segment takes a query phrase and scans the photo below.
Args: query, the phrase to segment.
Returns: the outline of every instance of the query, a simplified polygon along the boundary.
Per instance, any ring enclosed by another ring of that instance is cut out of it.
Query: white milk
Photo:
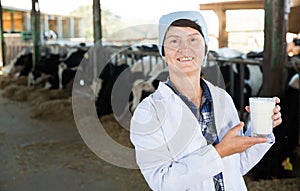
[[[252,125],[252,133],[251,131],[252,136],[256,136],[263,137],[272,133],[273,127],[272,128],[273,119],[272,121],[273,110],[275,107],[275,98],[274,98],[252,97],[254,98],[249,98],[250,108],[250,114]]]

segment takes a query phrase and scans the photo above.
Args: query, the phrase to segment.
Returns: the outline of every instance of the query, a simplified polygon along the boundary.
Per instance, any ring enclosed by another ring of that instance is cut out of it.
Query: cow
[[[244,105],[249,105],[249,97],[255,96],[259,96],[262,86],[262,70],[261,66],[255,65],[251,65],[249,64],[242,66],[244,71],[244,86],[242,90],[240,90],[240,65],[233,62],[233,60],[243,60],[251,58],[251,59],[256,58],[261,58],[262,54],[257,54],[251,53],[245,54],[241,51],[229,48],[221,48],[216,51],[209,51],[207,60],[208,60],[207,64],[203,67],[213,67],[214,65],[218,65],[221,71],[224,81],[224,87],[226,91],[230,93],[234,101],[235,106],[238,110],[242,110],[244,108],[240,104],[240,93],[243,92],[244,96]],[[215,61],[219,59],[227,60],[223,63]],[[231,70],[233,73],[233,78],[231,75]],[[231,84],[231,77],[233,81]]]
[[[49,52],[42,54],[42,55],[39,61],[31,71],[28,76],[28,86],[32,86],[43,85],[47,89],[56,89],[59,87],[58,72],[58,67],[61,58],[59,54],[55,52]]]
[[[153,70],[149,72],[148,79],[147,78],[143,79],[137,79],[134,83],[132,91],[133,98],[132,101],[132,105],[130,106],[130,110],[133,114],[138,104],[146,97],[152,93],[156,90],[158,86],[160,81],[166,81],[168,76],[168,71],[163,62],[158,62],[153,68]]]
[[[136,104],[132,104],[138,102],[142,99],[137,97],[134,90],[136,90],[139,82],[144,82],[145,80],[150,78],[151,72],[157,64],[159,55],[157,45],[137,45],[131,46],[112,55],[109,61],[105,66],[100,75],[98,81],[98,86],[100,90],[96,90],[96,102],[97,114],[99,118],[105,115],[109,114],[113,112],[117,116],[124,116],[124,114],[133,110],[129,109]],[[144,50],[153,55],[153,56],[146,56]],[[148,90],[152,91],[156,89],[152,87]],[[142,94],[143,89],[139,92]],[[156,53],[157,57],[154,56]]]
[[[66,57],[66,58],[60,60],[60,63],[58,67],[59,87],[61,89],[65,88],[69,82],[70,83],[74,78],[76,73],[76,71],[82,60],[87,53],[88,52],[88,48],[84,43],[80,43],[80,46],[69,51]]]
[[[130,65],[126,64],[116,65],[110,62],[105,65],[105,66],[99,76],[99,82],[101,87],[99,89],[97,93],[96,91],[96,106],[97,116],[100,118],[105,115],[111,114],[112,112],[111,100],[112,90],[115,83],[117,79],[123,71],[130,67],[128,66]]]
[[[60,88],[61,89],[66,88],[67,84],[70,83],[75,76],[76,70],[88,49],[80,47],[70,48],[69,46],[67,51],[61,51],[60,47],[51,46],[44,48],[40,60],[31,71],[28,76],[28,86],[37,85],[43,85],[47,89],[56,89]]]
[[[33,62],[32,58],[33,54],[31,48],[27,47],[25,48],[23,48],[9,64],[3,67],[3,71],[5,74],[12,75],[17,76],[15,77],[22,76],[27,76],[31,70],[32,66],[33,66]]]

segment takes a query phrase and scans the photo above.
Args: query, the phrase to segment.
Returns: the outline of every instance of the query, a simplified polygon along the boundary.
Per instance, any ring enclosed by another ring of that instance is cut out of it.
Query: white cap
[[[173,12],[166,15],[161,16],[160,20],[159,21],[159,34],[158,32],[159,43],[158,45],[160,54],[162,55],[162,49],[164,38],[169,26],[175,21],[181,19],[187,19],[195,22],[201,27],[203,35],[205,42],[207,48],[209,40],[207,26],[205,21],[202,15],[199,11],[180,11],[178,12]]]

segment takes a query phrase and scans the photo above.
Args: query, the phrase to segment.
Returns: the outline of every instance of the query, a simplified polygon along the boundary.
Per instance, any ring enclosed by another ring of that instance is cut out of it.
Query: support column
[[[81,18],[79,22],[79,27],[78,25],[79,29],[78,28],[79,32],[79,37],[81,38],[85,37],[84,34],[84,29],[83,31],[84,27],[84,19]]]
[[[74,24],[74,19],[75,18],[71,17],[69,19],[69,38],[74,38],[74,26],[75,22]]]
[[[93,0],[93,15],[94,31],[94,43],[95,43],[101,40],[102,38],[101,21],[101,13],[100,4],[100,0]]]
[[[49,31],[49,16],[48,15],[44,15],[44,31],[47,32]]]
[[[25,25],[26,23],[26,32],[31,31],[31,13],[30,12],[26,12]]]
[[[1,0],[0,1],[0,32],[1,48],[1,54],[3,66],[7,65],[6,64],[5,53],[5,43],[3,33],[3,12]]]
[[[286,37],[288,22],[288,15],[290,11],[289,0],[265,0],[265,13],[264,50],[263,73],[263,81],[262,96],[269,96],[280,95],[283,89],[283,84],[284,66],[286,62],[287,58],[286,45]]]
[[[35,64],[38,63],[39,59],[39,54],[40,36],[40,13],[39,4],[38,0],[32,0],[32,10],[31,14],[32,28],[32,36],[34,49],[33,60],[33,65],[35,68]]]
[[[103,55],[102,38],[101,19],[101,15],[100,0],[93,0],[93,24],[94,40],[94,44],[93,63],[92,69],[93,71],[93,75],[92,79],[93,83],[97,83],[98,77],[103,68],[104,68],[105,64],[103,61]]]
[[[226,10],[221,6],[220,5],[216,11],[217,17],[218,15],[219,23],[219,34],[218,38],[219,44],[219,48],[226,47],[228,47],[228,32],[226,30]]]
[[[57,28],[58,38],[60,38],[60,40],[63,36],[62,20],[62,18],[60,15],[57,20]]]

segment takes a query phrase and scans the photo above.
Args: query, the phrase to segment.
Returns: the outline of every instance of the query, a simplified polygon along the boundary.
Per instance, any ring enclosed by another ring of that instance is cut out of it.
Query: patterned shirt
[[[201,127],[201,130],[203,135],[206,139],[207,140],[207,144],[211,144],[216,145],[219,141],[215,125],[213,107],[213,102],[211,94],[209,89],[207,85],[204,80],[200,79],[200,85],[203,91],[201,104],[199,109],[189,98],[188,98],[182,94],[175,88],[170,80],[169,79],[166,83],[183,101],[190,109],[197,119]],[[217,191],[223,191],[225,190],[224,186],[222,173],[219,173],[213,177],[214,182],[216,190]]]

